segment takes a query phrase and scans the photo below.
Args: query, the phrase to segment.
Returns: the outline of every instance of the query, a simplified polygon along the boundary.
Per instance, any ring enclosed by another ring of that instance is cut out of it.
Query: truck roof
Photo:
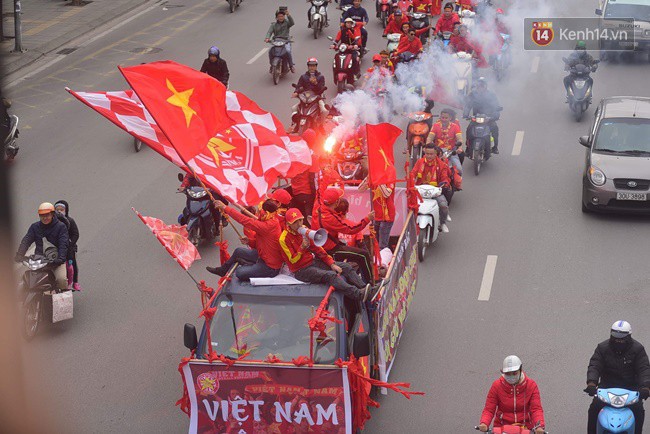
[[[233,276],[232,280],[224,286],[222,292],[226,294],[239,295],[247,295],[287,297],[300,297],[323,298],[326,294],[329,286],[322,284],[310,284],[306,283],[298,285],[296,284],[270,285],[253,285],[248,282],[243,282]]]

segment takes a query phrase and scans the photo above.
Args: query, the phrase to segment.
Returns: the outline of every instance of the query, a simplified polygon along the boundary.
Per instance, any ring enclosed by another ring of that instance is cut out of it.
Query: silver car
[[[587,147],[583,179],[582,212],[601,211],[613,211],[650,213],[650,98],[642,97],[611,97],[602,99],[595,113],[595,119],[589,135],[580,137],[579,143]]]

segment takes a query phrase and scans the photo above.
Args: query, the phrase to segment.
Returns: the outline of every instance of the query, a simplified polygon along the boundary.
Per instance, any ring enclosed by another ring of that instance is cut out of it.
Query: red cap
[[[504,14],[504,13],[503,9],[499,8],[496,10],[497,15],[498,14]]]
[[[317,58],[313,57],[312,57],[308,59],[307,64],[308,65],[314,63],[314,64],[318,64],[318,62]]]
[[[377,61],[381,61],[382,59],[381,55],[377,54],[376,54],[372,57],[372,61],[374,62]]]
[[[292,199],[291,195],[289,194],[287,190],[283,189],[277,189],[271,194],[270,198],[279,202],[283,205],[289,205]]]
[[[285,219],[286,223],[291,224],[295,222],[295,221],[299,219],[304,218],[301,212],[301,211],[296,208],[291,208],[289,209],[288,209],[285,215]]]
[[[344,195],[344,191],[342,189],[338,188],[327,188],[323,194],[323,203],[326,205],[331,205],[335,203]]]

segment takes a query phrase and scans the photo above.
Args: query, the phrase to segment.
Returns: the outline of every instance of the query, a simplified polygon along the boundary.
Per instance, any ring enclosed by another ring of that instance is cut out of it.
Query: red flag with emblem
[[[368,156],[369,182],[370,186],[375,187],[384,184],[394,183],[397,179],[393,149],[394,142],[399,137],[402,132],[399,128],[389,123],[376,124],[378,125],[366,124]]]
[[[158,240],[165,248],[168,252],[184,270],[188,270],[194,261],[201,258],[195,246],[189,241],[186,226],[172,225],[166,225],[162,220],[155,218],[142,215],[133,208],[132,209],[147,227],[151,230]]]

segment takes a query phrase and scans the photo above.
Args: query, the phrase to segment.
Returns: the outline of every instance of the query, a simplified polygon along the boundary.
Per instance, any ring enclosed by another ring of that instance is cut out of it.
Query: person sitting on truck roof
[[[354,270],[350,264],[343,262],[337,262],[321,247],[316,246],[307,236],[301,235],[298,231],[303,226],[304,218],[301,212],[295,208],[290,208],[286,214],[286,228],[280,236],[279,243],[287,266],[297,279],[307,283],[326,284],[334,287],[334,289],[353,299],[365,300],[371,285],[366,285]]]
[[[236,261],[241,265],[234,274],[242,281],[248,281],[252,277],[274,277],[278,275],[283,262],[278,241],[281,231],[280,224],[276,215],[278,207],[273,199],[267,199],[262,205],[262,210],[259,215],[259,220],[245,215],[219,201],[214,202],[216,208],[227,214],[246,228],[255,232],[255,249],[243,248],[237,248],[226,262],[219,267],[205,267],[210,272],[223,277]]]

